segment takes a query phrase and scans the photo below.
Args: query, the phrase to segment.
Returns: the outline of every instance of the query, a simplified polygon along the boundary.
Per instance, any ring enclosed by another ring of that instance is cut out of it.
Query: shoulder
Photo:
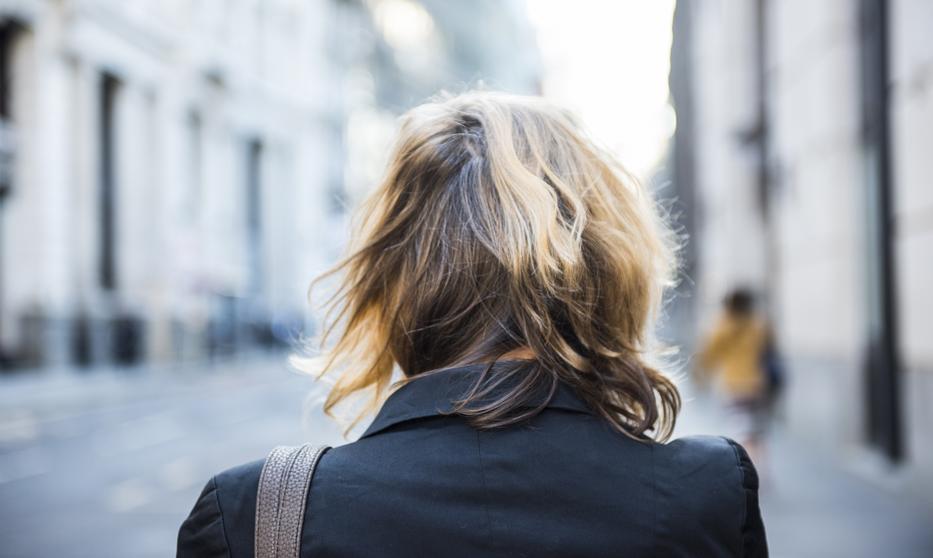
[[[179,529],[177,545],[177,558],[198,557],[210,558],[252,556],[253,551],[258,488],[266,458],[264,457],[220,471],[207,481],[192,510]],[[321,458],[315,471],[315,477],[319,476],[320,470],[326,468],[331,472],[340,470],[340,465],[333,462],[340,461],[344,452],[330,448]]]
[[[201,556],[208,558],[229,557],[229,549],[227,544],[223,522],[216,493],[217,489],[213,476],[204,486],[191,511],[180,527],[178,534],[176,557],[183,558]]]
[[[219,558],[250,554],[254,530],[256,493],[264,459],[258,459],[217,473],[206,482],[191,511],[179,529],[177,544],[177,558],[190,557]]]
[[[674,499],[666,504],[679,507],[687,517],[695,517],[703,510],[731,523],[738,523],[744,513],[743,476],[736,447],[739,445],[729,438],[719,436],[700,435],[680,438],[656,447],[654,465],[657,480],[663,492],[671,494]]]
[[[733,439],[724,436],[702,435],[694,435],[676,439],[668,443],[657,446],[658,459],[656,465],[669,470],[676,474],[726,480],[731,486],[758,490],[758,480],[757,473],[745,448]]]
[[[178,533],[176,558],[232,558],[253,556],[258,488],[266,458],[264,457],[217,472],[206,482],[189,515],[182,524]],[[319,459],[310,488],[316,493],[329,494],[335,491],[326,489],[332,485],[346,486],[347,476],[353,477],[354,468],[345,465],[362,463],[352,453],[365,444],[348,444],[339,447],[329,448]],[[327,498],[318,498],[323,501],[315,504],[326,503]]]
[[[662,494],[667,494],[671,500],[665,506],[672,524],[686,528],[695,527],[704,533],[719,532],[724,540],[730,540],[736,549],[741,549],[745,556],[768,556],[764,527],[761,517],[758,498],[759,481],[756,469],[745,448],[733,439],[721,436],[700,435],[680,438],[657,447],[655,465]]]
[[[232,511],[234,502],[250,501],[254,502],[265,458],[260,458],[222,471],[213,476],[213,480],[216,486],[217,496],[223,506],[225,512]]]
[[[711,461],[728,465],[738,465],[741,457],[747,458],[747,453],[738,442],[725,436],[707,435],[692,435],[674,439],[658,446],[661,453],[675,462],[684,461],[688,462]]]

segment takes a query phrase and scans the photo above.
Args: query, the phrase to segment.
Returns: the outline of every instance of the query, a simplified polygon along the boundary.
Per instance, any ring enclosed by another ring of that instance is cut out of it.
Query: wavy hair
[[[312,282],[311,289],[327,276],[340,275],[339,286],[330,298],[320,343],[322,355],[312,359],[293,358],[293,366],[308,372],[336,377],[323,408],[332,417],[336,406],[356,393],[369,393],[368,402],[350,426],[377,408],[392,389],[429,373],[465,363],[490,363],[454,410],[477,428],[486,429],[517,423],[539,412],[561,380],[621,432],[637,439],[669,440],[682,401],[674,383],[650,364],[652,333],[664,292],[676,269],[676,239],[651,196],[608,152],[588,137],[574,115],[539,98],[475,90],[459,95],[444,94],[404,114],[383,180],[355,212],[348,255]],[[535,355],[529,360],[507,360],[502,356],[524,346]],[[498,375],[489,373],[496,361],[510,363]],[[392,383],[396,364],[404,377]],[[337,342],[323,350],[336,331]]]

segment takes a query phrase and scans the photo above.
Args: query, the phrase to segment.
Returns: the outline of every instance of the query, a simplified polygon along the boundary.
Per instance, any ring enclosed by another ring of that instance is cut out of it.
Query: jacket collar
[[[375,434],[401,422],[438,415],[449,412],[453,409],[455,401],[466,395],[483,369],[489,365],[485,363],[476,363],[446,369],[417,377],[393,391],[383,404],[373,421],[360,438]],[[577,395],[569,384],[559,382],[556,390],[547,407],[594,414],[593,410]],[[496,362],[490,370],[490,375],[513,362],[508,360]]]

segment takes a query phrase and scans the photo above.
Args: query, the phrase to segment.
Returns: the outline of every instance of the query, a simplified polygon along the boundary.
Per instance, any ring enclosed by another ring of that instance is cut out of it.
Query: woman
[[[349,255],[328,274],[341,272],[342,282],[330,304],[337,317],[325,330],[324,339],[340,324],[339,337],[316,372],[341,371],[324,406],[328,412],[355,394],[365,393],[377,415],[359,440],[324,452],[311,482],[301,540],[302,557],[381,556],[584,556],[705,557],[767,556],[765,535],[758,506],[756,471],[741,445],[721,437],[691,437],[668,442],[681,404],[676,386],[648,363],[652,319],[673,266],[673,243],[650,198],[609,155],[586,137],[573,116],[536,98],[475,91],[427,103],[405,114],[384,181],[362,205]],[[179,534],[178,556],[252,556],[259,460],[221,473],[210,480]],[[403,377],[392,382],[396,367]]]

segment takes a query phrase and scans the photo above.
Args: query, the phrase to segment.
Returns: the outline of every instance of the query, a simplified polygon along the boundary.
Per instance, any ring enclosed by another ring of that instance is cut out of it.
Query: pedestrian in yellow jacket
[[[746,289],[736,289],[725,298],[722,312],[701,346],[697,356],[701,380],[713,379],[730,408],[739,419],[741,433],[736,436],[742,439],[753,458],[759,451],[768,416],[768,389],[766,372],[763,366],[763,357],[769,341],[769,331],[766,321],[754,311],[754,295]]]

